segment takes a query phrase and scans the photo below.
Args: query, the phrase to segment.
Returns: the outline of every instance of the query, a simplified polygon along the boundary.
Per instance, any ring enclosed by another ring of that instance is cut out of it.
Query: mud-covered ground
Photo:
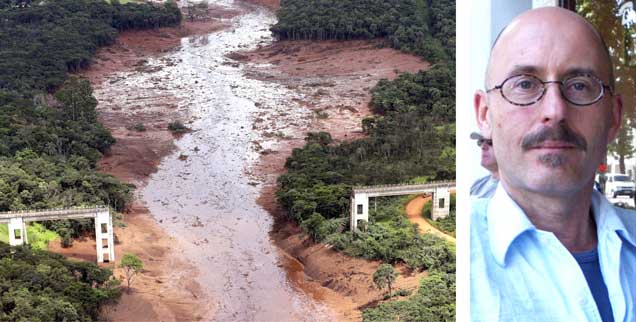
[[[279,264],[287,273],[287,277],[293,287],[307,293],[309,297],[334,309],[338,320],[360,320],[359,309],[375,303],[383,293],[374,288],[371,277],[378,263],[349,258],[319,245],[313,245],[302,235],[298,227],[286,221],[274,198],[275,180],[283,170],[283,165],[292,148],[302,146],[305,133],[309,131],[330,131],[336,140],[346,140],[361,136],[360,120],[369,113],[370,90],[380,78],[394,78],[399,72],[424,69],[429,65],[416,57],[385,48],[381,49],[374,42],[352,41],[348,42],[280,42],[269,45],[265,43],[257,50],[226,55],[231,66],[241,68],[249,78],[282,86],[290,92],[289,105],[275,109],[275,115],[265,109],[273,103],[253,98],[257,107],[264,106],[253,115],[251,130],[255,136],[249,148],[259,156],[254,163],[244,169],[245,179],[261,190],[257,203],[271,213],[276,220],[270,236],[278,247]],[[112,132],[118,141],[100,164],[102,170],[137,186],[139,192],[158,167],[162,159],[175,153],[174,136],[166,129],[168,122],[179,120],[190,126],[199,119],[180,96],[166,88],[167,78],[156,68],[169,68],[180,62],[167,54],[179,48],[182,37],[219,31],[231,25],[230,18],[242,13],[241,9],[220,6],[210,9],[210,19],[185,23],[183,27],[124,33],[115,45],[99,51],[95,65],[83,75],[90,79],[100,100],[99,111],[101,120]],[[201,267],[196,267],[192,260],[184,257],[182,242],[166,232],[156,214],[150,214],[146,206],[137,200],[122,220],[127,227],[116,229],[116,254],[135,253],[145,262],[145,270],[135,281],[133,293],[124,295],[119,304],[105,309],[105,317],[114,320],[200,320],[215,316],[220,304],[201,283]],[[76,241],[74,248],[57,250],[75,257],[93,260],[94,241]],[[127,80],[118,78],[121,74],[140,73],[149,75],[142,91],[120,85]],[[414,274],[400,266],[401,275],[396,286],[402,288],[416,288],[421,274]],[[214,238],[195,240],[197,247],[214,247]],[[272,7],[278,6],[278,1],[249,0]],[[144,124],[146,131],[135,131],[135,124]],[[191,38],[195,42],[206,42],[207,37]],[[197,228],[204,225],[196,220],[191,226]],[[237,276],[248,276],[237,267]],[[233,288],[242,287],[239,281]],[[302,121],[293,118],[302,115]]]
[[[100,49],[96,55],[94,64],[81,75],[90,80],[98,97],[108,97],[99,101],[99,119],[118,141],[98,164],[101,171],[114,175],[122,181],[136,185],[138,189],[144,186],[150,174],[155,172],[162,158],[174,150],[174,137],[167,129],[168,123],[177,120],[187,122],[189,112],[185,109],[178,109],[178,99],[162,90],[162,79],[155,79],[147,86],[149,90],[144,93],[125,91],[103,95],[103,91],[110,91],[112,85],[121,80],[111,76],[128,72],[149,73],[146,60],[179,49],[182,37],[203,35],[229,27],[229,20],[242,12],[228,8],[210,6],[208,18],[184,22],[180,27],[141,31],[122,32],[113,46]],[[121,220],[125,227],[115,225],[116,255],[120,257],[125,253],[136,253],[144,262],[144,271],[134,280],[132,293],[124,293],[117,305],[108,307],[103,311],[106,319],[120,321],[157,321],[198,320],[216,310],[196,280],[200,270],[179,255],[175,242],[156,222],[145,206],[137,199]],[[88,260],[94,261],[94,241],[85,239],[75,242],[72,248],[62,250],[57,242],[50,245],[53,251]],[[135,124],[143,124],[146,129],[142,132],[134,129]],[[118,276],[123,274],[112,264],[108,264]]]
[[[303,146],[305,133],[311,131],[328,131],[336,141],[349,140],[362,136],[361,120],[370,114],[369,104],[371,100],[370,91],[381,78],[392,79],[404,71],[413,72],[429,67],[428,63],[417,57],[388,48],[379,48],[378,42],[360,41],[328,41],[322,42],[300,41],[288,42],[283,40],[251,52],[236,53],[230,57],[247,65],[258,64],[246,69],[250,77],[281,84],[302,95],[298,102],[300,106],[311,111],[314,117],[308,126],[296,127],[291,124],[285,126],[289,136],[279,141],[275,148],[263,153],[255,169],[265,180],[258,202],[276,218],[271,235],[277,245],[303,263],[305,274],[327,288],[336,292],[336,296],[324,300],[347,320],[356,321],[360,319],[360,309],[376,304],[384,293],[373,286],[372,276],[380,262],[351,258],[310,241],[296,224],[289,222],[275,199],[275,180],[284,170],[284,163],[293,148]],[[416,289],[425,273],[415,273],[402,266],[397,268],[401,275],[396,282],[396,288]],[[273,124],[255,123],[254,128],[259,131],[279,131]]]

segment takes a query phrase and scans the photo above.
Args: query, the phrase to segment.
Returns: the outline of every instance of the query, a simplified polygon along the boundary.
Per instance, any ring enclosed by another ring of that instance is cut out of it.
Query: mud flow
[[[290,109],[298,95],[281,85],[246,78],[242,66],[225,56],[231,52],[252,49],[272,42],[269,28],[276,18],[270,11],[253,8],[228,22],[232,27],[207,35],[184,38],[179,50],[148,60],[135,71],[110,75],[109,84],[95,93],[100,102],[104,96],[109,100],[125,99],[131,102],[131,113],[143,113],[144,105],[165,103],[177,113],[191,131],[175,142],[176,150],[161,161],[157,171],[138,194],[161,227],[177,240],[176,250],[199,269],[198,281],[214,303],[214,311],[204,320],[231,321],[322,321],[333,320],[332,312],[320,303],[321,293],[303,285],[302,265],[280,253],[270,240],[272,217],[256,203],[262,180],[249,172],[262,150],[275,147],[276,140],[286,136],[285,125],[291,123],[301,126],[311,118],[302,108]],[[233,6],[232,1],[216,1],[215,5]],[[255,122],[267,130],[253,131]],[[152,102],[143,101],[151,96]]]

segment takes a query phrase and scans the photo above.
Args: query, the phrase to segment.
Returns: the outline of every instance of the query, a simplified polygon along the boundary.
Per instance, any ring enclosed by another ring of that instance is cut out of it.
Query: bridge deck
[[[0,223],[9,223],[11,218],[22,218],[25,222],[49,220],[67,219],[90,218],[94,218],[98,212],[110,211],[107,207],[93,207],[91,208],[72,208],[48,210],[44,210],[38,211],[39,210],[24,211],[4,212],[0,213]]]
[[[441,181],[439,182],[435,182],[423,184],[407,184],[385,185],[354,187],[353,190],[353,194],[362,193],[366,193],[369,197],[388,196],[423,193],[428,192],[432,192],[438,188],[454,188],[456,183],[453,181]]]

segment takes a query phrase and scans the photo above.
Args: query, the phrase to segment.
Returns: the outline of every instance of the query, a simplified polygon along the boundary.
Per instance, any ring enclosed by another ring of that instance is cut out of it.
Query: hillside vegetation
[[[119,31],[134,28],[152,28],[180,23],[181,13],[173,1],[159,6],[131,3],[123,5],[116,1],[111,4],[100,0],[0,0],[0,211],[6,211],[91,205],[107,205],[118,211],[123,210],[131,195],[131,187],[120,182],[113,177],[96,172],[96,163],[115,141],[108,131],[98,122],[95,108],[97,104],[88,81],[67,74],[88,66],[98,47],[113,43]],[[100,305],[117,297],[118,290],[109,270],[100,269],[94,264],[68,261],[62,257],[24,247],[11,248],[0,242],[0,320],[21,321],[84,321],[97,319]],[[58,232],[67,243],[76,235],[94,230],[92,220],[81,220],[46,222],[45,226]],[[39,236],[49,235],[42,231]]]
[[[28,247],[11,247],[0,242],[0,321],[90,321],[98,319],[101,305],[117,298],[120,293],[118,280],[112,279],[112,271],[101,269],[93,263],[68,261],[60,255],[53,254],[43,251],[33,250]]]
[[[394,48],[420,55],[431,61],[454,60],[455,16],[454,1],[443,0],[439,1],[413,0],[281,0],[281,8],[277,13],[279,21],[270,29],[278,39],[285,40],[313,39],[320,40],[339,40],[385,38],[388,44]]]
[[[95,0],[55,0],[47,2],[0,0],[0,94],[0,211],[102,204],[121,211],[130,197],[130,187],[121,183],[111,176],[97,173],[94,165],[115,141],[108,131],[97,121],[96,102],[89,83],[77,77],[66,78],[68,73],[88,66],[97,48],[114,42],[118,31],[133,28],[151,28],[180,23],[181,16],[176,4],[169,2],[161,6],[131,3],[124,5]],[[82,231],[91,229],[91,221],[76,221],[70,222],[47,223],[63,235],[77,235]]]
[[[285,165],[288,172],[279,177],[277,197],[291,219],[297,222],[316,241],[327,243],[349,255],[393,263],[402,262],[417,270],[428,270],[431,276],[423,281],[419,293],[407,301],[390,302],[364,312],[365,321],[386,321],[398,318],[413,321],[452,321],[455,317],[455,257],[454,246],[432,235],[420,235],[416,227],[406,219],[401,200],[381,200],[377,211],[371,211],[369,223],[358,232],[349,232],[350,193],[353,186],[410,182],[416,178],[419,182],[455,179],[455,1],[394,0],[388,1],[356,0],[282,0],[279,21],[271,30],[280,39],[367,39],[381,37],[394,48],[413,53],[435,63],[431,69],[413,74],[405,73],[393,81],[381,80],[372,91],[372,108],[374,115],[363,120],[362,125],[368,137],[348,142],[335,143],[327,132],[308,133],[304,147],[293,150]],[[445,224],[454,226],[453,215]]]

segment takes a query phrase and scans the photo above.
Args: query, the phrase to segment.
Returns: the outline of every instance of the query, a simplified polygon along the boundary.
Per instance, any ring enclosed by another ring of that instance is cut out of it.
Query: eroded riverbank
[[[106,68],[92,76],[102,120],[119,141],[101,165],[104,170],[141,187],[138,201],[125,219],[129,228],[117,229],[117,253],[132,252],[138,253],[147,265],[131,295],[126,295],[109,316],[116,320],[144,319],[151,320],[231,320],[280,321],[359,320],[357,308],[371,301],[380,293],[371,286],[370,276],[377,263],[349,259],[332,251],[307,244],[295,226],[281,221],[275,228],[267,211],[280,215],[274,203],[273,186],[292,147],[302,146],[306,131],[328,130],[339,140],[360,136],[360,119],[368,114],[369,90],[381,77],[394,77],[398,71],[414,71],[428,66],[418,58],[362,42],[313,44],[309,42],[268,44],[272,41],[267,30],[274,18],[271,12],[251,7],[236,7],[229,1],[219,3],[219,18],[204,24],[213,34],[184,38],[176,51],[162,53],[168,46],[159,45],[149,50],[136,52],[130,63],[117,67],[136,44],[134,34],[131,42],[105,56]],[[166,130],[167,122],[183,120],[193,131],[173,144],[173,136]],[[161,38],[174,40],[175,36],[159,33],[154,39],[161,42]],[[406,277],[404,284],[417,284],[418,276]],[[146,132],[137,132],[132,128],[139,123],[145,124]],[[153,38],[142,33],[143,43],[154,44]],[[272,236],[285,251],[271,244]],[[238,51],[243,58],[230,54]]]

